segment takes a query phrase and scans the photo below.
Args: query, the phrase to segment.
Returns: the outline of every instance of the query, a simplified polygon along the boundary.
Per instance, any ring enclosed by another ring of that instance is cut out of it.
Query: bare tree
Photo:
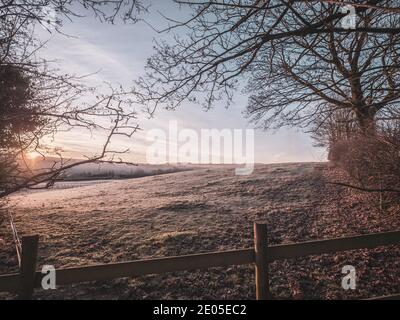
[[[358,132],[358,128],[355,117],[351,110],[344,109],[340,109],[334,112],[333,112],[327,117],[323,115],[316,116],[314,123],[309,132],[317,147],[323,147],[328,149],[328,160],[333,160],[334,162],[340,154],[341,143],[348,141]]]
[[[23,19],[27,21],[35,21],[43,25],[62,26],[62,18],[70,19],[74,17],[83,17],[80,9],[84,9],[84,13],[90,11],[103,21],[114,23],[116,20],[131,21],[136,22],[139,14],[147,9],[142,0],[18,0],[1,0],[0,5],[0,18]]]
[[[219,99],[229,104],[236,90],[242,88],[250,95],[246,114],[264,128],[273,126],[292,125],[307,126],[324,113],[326,118],[338,109],[347,109],[353,112],[363,132],[373,130],[375,116],[397,107],[400,96],[399,65],[400,23],[399,0],[371,0],[342,3],[338,1],[256,0],[248,1],[175,1],[180,5],[190,7],[193,13],[189,19],[180,22],[169,19],[171,26],[162,31],[168,32],[181,29],[189,35],[177,35],[174,43],[159,42],[154,55],[149,59],[146,76],[137,81],[143,90],[143,101],[147,103],[152,113],[159,104],[173,109],[186,100],[199,103],[205,108],[209,108]],[[354,4],[357,23],[349,29],[341,24],[348,13],[342,9],[344,4]]]
[[[124,21],[137,21],[136,14],[145,9],[139,1],[83,1],[60,0],[20,1],[2,0],[0,4],[0,79],[2,88],[1,95],[0,122],[1,126],[0,139],[0,199],[23,188],[48,187],[67,169],[83,164],[103,160],[114,161],[117,154],[127,151],[110,149],[113,137],[120,135],[131,137],[138,127],[135,121],[136,117],[133,107],[132,92],[127,92],[121,88],[114,88],[110,85],[108,90],[100,92],[94,88],[86,86],[82,77],[62,74],[49,63],[40,58],[40,50],[43,44],[35,38],[34,28],[37,23],[61,33],[62,20],[68,18],[80,18],[77,5],[93,12],[101,20],[114,23],[118,17]],[[58,131],[80,130],[75,132],[79,134],[84,130],[88,130],[94,134],[101,134],[105,136],[104,144],[98,152],[80,161],[65,160],[56,146],[52,151],[59,155],[48,168],[33,168],[26,158],[28,152],[36,151],[44,156],[47,147],[43,142],[44,137],[54,136]],[[57,12],[59,18],[55,15],[49,15],[49,11]]]

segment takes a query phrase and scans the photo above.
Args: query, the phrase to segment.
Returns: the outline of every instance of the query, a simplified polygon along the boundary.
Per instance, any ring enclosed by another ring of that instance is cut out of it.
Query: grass
[[[108,183],[78,188],[17,195],[11,199],[15,206],[15,221],[21,234],[34,233],[40,234],[39,265],[50,264],[61,267],[100,263],[119,262],[154,257],[160,257],[253,247],[253,222],[258,221],[267,223],[270,243],[275,244],[345,236],[400,229],[400,220],[397,215],[382,214],[366,206],[358,195],[344,188],[328,184],[335,173],[324,164],[308,163],[304,164],[267,165],[257,166],[254,174],[246,177],[235,176],[232,168],[205,169]],[[397,293],[400,276],[400,246],[369,250],[360,250],[337,254],[314,256],[297,259],[278,261],[271,264],[271,289],[275,297],[314,299],[360,298]],[[184,299],[254,299],[254,271],[252,266],[229,267],[116,280],[64,286],[55,291],[36,290],[35,299]],[[3,224],[0,230],[5,242],[0,252],[0,273],[16,271],[16,260],[7,225]],[[355,265],[357,272],[357,290],[345,292],[341,287],[341,268],[347,264]],[[11,297],[0,293],[0,298]]]

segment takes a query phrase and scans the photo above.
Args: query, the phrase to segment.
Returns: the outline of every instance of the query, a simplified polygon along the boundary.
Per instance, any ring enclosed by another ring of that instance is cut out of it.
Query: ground
[[[267,222],[269,243],[276,244],[363,234],[383,231],[400,230],[399,214],[379,212],[376,208],[368,207],[354,191],[327,183],[333,179],[333,170],[323,163],[290,164],[257,165],[253,174],[248,176],[236,176],[232,168],[217,167],[99,184],[68,189],[19,194],[12,197],[11,202],[14,206],[15,222],[20,234],[40,234],[39,265],[52,264],[59,268],[101,263],[119,262],[131,260],[253,247],[253,221]],[[349,299],[400,293],[400,245],[370,250],[361,250],[279,261],[271,264],[271,291],[276,299]],[[60,287],[54,291],[36,290],[33,297],[37,299],[255,299],[254,269],[250,265],[174,273],[102,282],[94,282]],[[16,261],[11,234],[7,224],[3,223],[0,229],[0,274],[16,272]],[[357,273],[357,289],[345,291],[341,286],[343,265],[354,265]],[[10,294],[0,293],[0,298],[11,298]]]

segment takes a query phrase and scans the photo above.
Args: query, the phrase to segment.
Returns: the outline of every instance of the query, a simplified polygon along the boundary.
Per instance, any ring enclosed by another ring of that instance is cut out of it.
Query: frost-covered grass
[[[11,200],[15,207],[15,221],[21,234],[36,233],[40,235],[39,265],[52,264],[59,268],[98,263],[120,262],[130,260],[252,247],[254,220],[268,223],[270,242],[274,244],[344,236],[380,231],[400,229],[400,219],[392,215],[383,215],[363,205],[362,201],[346,189],[324,183],[333,173],[324,164],[306,163],[302,164],[258,165],[251,176],[235,176],[234,169],[220,166],[129,180],[115,181],[63,190],[54,190],[37,193],[24,193],[13,196]],[[273,294],[279,298],[349,298],[388,294],[399,291],[400,267],[400,247],[393,246],[369,251],[362,250],[347,253],[308,257],[300,259],[279,261],[271,264],[271,284]],[[172,299],[177,298],[210,299],[225,298],[254,299],[254,274],[252,266],[228,267],[109,281],[63,286],[54,291],[35,291],[35,298],[110,299]],[[0,253],[0,274],[16,271],[16,261],[8,226],[4,223],[0,230],[2,241]],[[344,291],[341,287],[341,268],[348,263],[354,265],[358,271],[357,291]],[[0,293],[0,297],[11,297]]]

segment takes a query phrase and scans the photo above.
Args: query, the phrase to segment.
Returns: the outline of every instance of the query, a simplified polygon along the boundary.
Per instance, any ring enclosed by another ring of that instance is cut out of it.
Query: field
[[[46,191],[21,193],[13,196],[11,200],[15,214],[15,222],[20,234],[40,234],[39,265],[50,264],[61,267],[113,262],[251,247],[253,243],[253,221],[262,221],[268,224],[270,243],[275,244],[354,235],[383,231],[400,230],[399,215],[381,213],[375,208],[366,207],[360,197],[348,189],[325,183],[334,179],[334,171],[322,163],[257,165],[251,176],[236,176],[231,167],[213,167],[127,180],[113,181]],[[333,299],[338,298],[348,299],[399,293],[400,272],[400,245],[372,250],[360,250],[339,254],[326,255],[274,262],[271,266],[271,286],[273,295],[277,298]],[[250,265],[240,267],[220,268],[119,280],[78,284],[61,287],[53,291],[35,290],[34,298],[45,299],[254,299],[254,270]],[[0,229],[0,274],[15,272],[17,264],[10,229],[4,219]],[[357,271],[357,290],[346,291],[341,288],[342,266],[351,264]],[[0,298],[13,298],[8,294],[0,293]]]

